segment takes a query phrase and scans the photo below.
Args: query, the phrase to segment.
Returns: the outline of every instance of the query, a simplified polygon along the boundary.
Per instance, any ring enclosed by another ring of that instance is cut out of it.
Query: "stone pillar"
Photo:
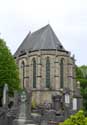
[[[29,60],[29,88],[31,91],[33,84],[33,65],[32,58],[29,57],[28,62]]]
[[[73,64],[69,63],[71,64],[68,64],[68,70],[69,68],[68,73],[68,86],[66,87],[69,87],[72,91],[73,89]]]
[[[82,97],[80,93],[80,83],[81,82],[77,81],[77,87],[74,94],[74,97],[77,98],[77,111],[81,109],[83,107],[82,102]]]
[[[24,84],[25,82],[25,87],[28,91],[29,87],[29,67],[28,58],[28,54],[26,58],[26,59],[25,72],[25,78],[24,76],[25,81]]]
[[[42,88],[41,77],[42,79],[41,68],[41,58],[39,54],[37,64],[37,74],[36,72],[37,76],[37,89],[41,89]]]
[[[68,86],[67,73],[67,67],[68,69],[67,62],[67,58],[64,57],[63,64],[63,70],[64,82],[64,88],[70,87]]]
[[[38,105],[39,104],[41,103],[43,99],[41,98],[43,98],[42,95],[41,91],[40,91],[42,88],[42,83],[43,85],[42,81],[43,83],[42,78],[42,68],[41,59],[41,55],[38,55],[37,60],[37,89],[38,91],[36,93],[36,99],[37,97],[36,101]]]
[[[60,87],[60,66],[59,61],[57,56],[54,63],[55,63],[55,73],[54,71],[55,75],[54,76],[55,81],[54,85],[55,83],[55,88],[57,91]]]
[[[19,62],[19,77],[21,85],[21,88],[23,88],[23,83],[22,85],[23,81],[23,77],[22,66],[21,65],[22,61],[20,59]]]
[[[75,60],[73,58],[73,90],[75,90],[76,86],[76,69]]]

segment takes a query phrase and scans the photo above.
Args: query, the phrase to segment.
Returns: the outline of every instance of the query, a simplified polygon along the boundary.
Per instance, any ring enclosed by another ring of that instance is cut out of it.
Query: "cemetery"
[[[2,105],[0,108],[0,125],[57,125],[62,122],[63,122],[72,115],[79,111],[82,107],[82,97],[80,93],[80,82],[76,81],[75,66],[75,58],[73,54],[73,56],[66,50],[64,48],[60,42],[57,38],[50,25],[48,25],[35,32],[30,34],[30,32],[16,52],[13,57],[7,48],[5,44],[1,38],[0,41],[0,48],[1,54],[0,56],[3,60],[0,61],[0,66],[1,64],[0,71],[0,87],[1,101]],[[40,45],[43,40],[44,44],[42,46]],[[8,56],[6,55],[8,52]],[[50,48],[49,46],[50,43]]]
[[[81,106],[82,98],[79,92],[78,92],[78,96],[77,94],[73,99],[73,105],[71,100],[70,99],[69,93],[70,94],[69,90],[66,89],[66,90],[62,92],[63,91],[59,92],[62,94],[57,95],[53,95],[52,98],[52,103],[50,104],[46,104],[37,106],[33,110],[31,104],[32,92],[30,91],[28,91],[24,88],[19,94],[16,90],[14,93],[14,96],[13,103],[9,108],[8,106],[9,102],[8,91],[8,86],[6,83],[3,89],[3,106],[0,110],[0,125],[55,125],[59,123],[64,121],[66,119],[72,114],[76,113],[80,108],[79,106]],[[79,91],[79,87],[78,86],[78,91]]]

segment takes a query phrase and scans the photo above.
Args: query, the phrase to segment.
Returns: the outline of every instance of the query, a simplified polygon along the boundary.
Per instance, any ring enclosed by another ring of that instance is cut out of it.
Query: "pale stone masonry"
[[[74,57],[71,57],[70,52],[66,51],[61,44],[57,38],[50,25],[48,25],[35,32],[30,34],[25,39],[19,48],[16,52],[14,56],[15,56],[17,63],[19,67],[20,78],[21,82],[21,86],[22,88],[24,83],[24,87],[28,90],[32,90],[32,100],[33,100],[38,104],[52,101],[52,95],[58,93],[60,89],[68,88],[72,91],[72,96],[74,90],[76,90],[75,70],[75,61]],[[46,77],[47,73],[46,68],[46,62],[47,58],[49,58],[50,64],[50,87],[47,88],[46,85]],[[36,63],[36,85],[35,89],[33,86],[34,74],[34,70],[33,59],[35,59]],[[62,70],[61,69],[61,59],[63,59],[63,63]],[[61,77],[63,82],[63,87],[61,88]],[[61,76],[61,72],[63,71],[63,76]],[[22,63],[24,63],[24,68],[22,64]]]

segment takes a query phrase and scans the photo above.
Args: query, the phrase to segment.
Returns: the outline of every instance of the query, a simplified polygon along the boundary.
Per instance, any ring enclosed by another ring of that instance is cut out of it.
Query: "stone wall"
[[[50,90],[59,90],[60,88],[60,62],[62,58],[64,60],[63,64],[64,70],[64,88],[71,88],[69,89],[74,90],[76,85],[75,78],[75,68],[74,59],[70,57],[70,53],[68,52],[52,51],[37,51],[30,53],[17,58],[18,59],[16,59],[19,66],[20,77],[21,83],[22,88],[23,86],[23,70],[21,66],[22,61],[24,61],[25,65],[24,81],[24,85],[27,89],[31,89],[36,91],[33,91],[33,98],[38,104],[38,102],[41,103],[47,100],[51,101],[51,94]],[[50,61],[50,88],[49,91],[46,87],[46,58],[49,57]],[[36,88],[33,88],[33,64],[32,59],[35,58],[36,62],[36,77],[37,75],[36,82]],[[44,91],[45,90],[47,91]]]

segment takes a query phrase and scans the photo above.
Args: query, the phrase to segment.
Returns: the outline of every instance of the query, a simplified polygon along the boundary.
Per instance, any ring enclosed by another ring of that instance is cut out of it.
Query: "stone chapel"
[[[32,92],[32,100],[34,100],[37,104],[41,104],[47,102],[49,102],[49,104],[52,100],[52,95],[54,95],[67,88],[71,91],[71,99],[76,89],[75,70],[75,62],[74,55],[72,58],[70,52],[65,49],[57,37],[55,33],[49,24],[32,33],[29,33],[25,38],[22,43],[17,50],[14,55],[15,58],[19,68],[20,79],[21,83],[21,87],[25,87],[27,90],[31,90]]]

